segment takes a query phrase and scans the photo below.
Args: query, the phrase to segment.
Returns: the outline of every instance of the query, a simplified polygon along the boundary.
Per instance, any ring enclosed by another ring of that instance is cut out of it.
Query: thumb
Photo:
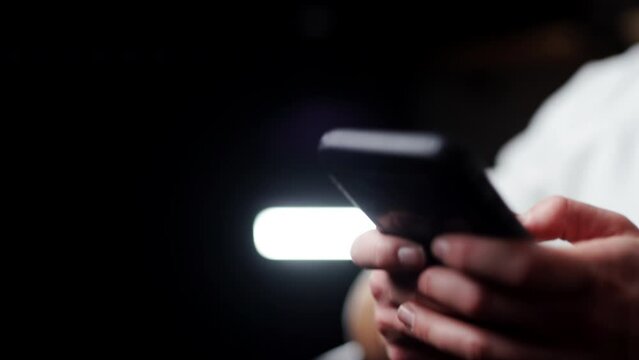
[[[597,238],[634,233],[639,234],[639,229],[629,220],[624,216],[618,213],[600,208],[584,203],[559,196],[553,196],[544,199],[536,204],[527,212],[519,217],[525,228],[538,240],[562,239],[575,242]]]

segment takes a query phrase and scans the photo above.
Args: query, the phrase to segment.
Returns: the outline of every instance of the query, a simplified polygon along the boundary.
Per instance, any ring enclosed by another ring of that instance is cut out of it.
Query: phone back
[[[333,182],[354,206],[359,207],[376,225],[378,229],[384,233],[397,235],[427,244],[438,234],[450,232],[461,232],[516,239],[530,237],[525,230],[489,182],[479,161],[465,148],[436,133],[420,132],[407,132],[361,129],[336,129],[326,133],[321,139],[318,150],[321,162],[326,168]]]

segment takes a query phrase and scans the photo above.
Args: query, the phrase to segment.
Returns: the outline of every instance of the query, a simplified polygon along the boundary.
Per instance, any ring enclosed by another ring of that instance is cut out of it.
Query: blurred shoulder
[[[639,100],[639,45],[634,45],[622,53],[603,59],[594,60],[585,64],[560,88],[541,105],[526,128],[503,146],[497,156],[494,167],[490,172],[491,178],[508,202],[517,210],[526,209],[542,197],[554,194],[560,194],[627,213],[639,210],[628,200],[639,195],[637,188],[634,184],[639,178],[639,159]]]

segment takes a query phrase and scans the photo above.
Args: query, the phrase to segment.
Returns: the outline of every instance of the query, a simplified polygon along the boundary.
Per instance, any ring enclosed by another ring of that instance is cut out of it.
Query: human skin
[[[371,231],[362,235],[353,244],[351,253],[353,261],[363,268],[372,269],[368,284],[374,299],[375,323],[382,337],[388,357],[395,359],[425,358],[506,359],[622,359],[639,358],[639,235],[639,229],[622,215],[562,197],[551,197],[540,202],[519,219],[536,240],[564,239],[574,243],[572,247],[551,247],[528,241],[499,239],[462,234],[447,234],[434,239],[431,250],[444,265],[429,266],[422,247],[408,240]]]

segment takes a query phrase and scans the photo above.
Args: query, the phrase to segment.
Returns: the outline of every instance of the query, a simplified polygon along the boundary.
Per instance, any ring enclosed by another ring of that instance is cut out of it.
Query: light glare
[[[271,207],[263,210],[256,216],[253,227],[254,244],[257,250],[263,257],[273,260],[350,260],[350,247],[355,238],[364,232],[376,227],[360,209],[353,207]]]

